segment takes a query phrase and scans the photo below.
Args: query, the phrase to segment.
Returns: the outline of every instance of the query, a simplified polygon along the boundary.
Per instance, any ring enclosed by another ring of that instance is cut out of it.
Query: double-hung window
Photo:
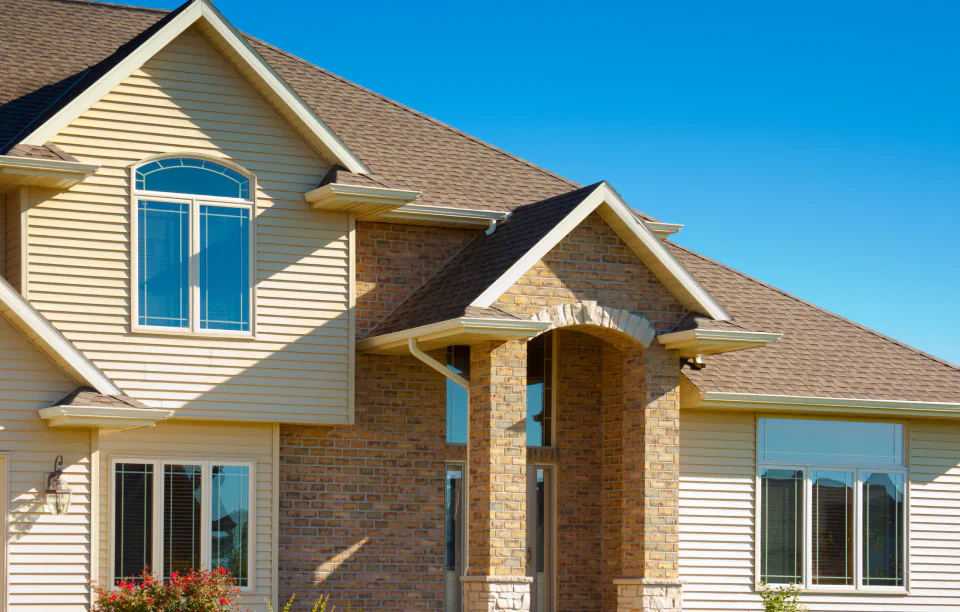
[[[905,458],[905,433],[903,424],[883,422],[851,422],[834,420],[763,418],[759,420],[758,460],[760,492],[759,535],[759,580],[771,584],[797,584],[809,589],[866,590],[906,590],[907,549],[906,499],[908,476]]]
[[[185,573],[191,569],[224,568],[232,573],[241,588],[251,588],[252,502],[253,462],[236,462],[120,459],[112,462],[112,508],[110,516],[112,538],[111,583],[140,575],[145,568],[167,580],[172,572]]]
[[[151,161],[134,169],[134,305],[134,329],[247,335],[252,333],[254,187],[252,178],[222,164],[203,159],[176,157]]]

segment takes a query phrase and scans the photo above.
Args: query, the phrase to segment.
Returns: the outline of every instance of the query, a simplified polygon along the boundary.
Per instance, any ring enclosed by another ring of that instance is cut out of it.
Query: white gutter
[[[0,155],[0,169],[7,173],[16,173],[34,176],[49,176],[57,178],[74,177],[82,178],[92,175],[100,168],[95,165],[63,160],[55,160],[19,157],[20,156]]]
[[[705,408],[717,408],[779,411],[783,410],[834,413],[861,413],[878,415],[882,414],[906,416],[960,417],[960,403],[897,400],[777,395],[723,392],[701,392],[698,407]]]
[[[440,373],[467,391],[467,411],[466,426],[467,430],[466,459],[466,465],[463,472],[464,490],[464,501],[465,529],[469,529],[469,475],[470,453],[470,403],[469,394],[470,386],[468,380],[448,368],[422,351],[419,347],[416,338],[409,338],[408,347],[413,356]],[[469,565],[469,538],[463,538],[464,572],[467,576]]]

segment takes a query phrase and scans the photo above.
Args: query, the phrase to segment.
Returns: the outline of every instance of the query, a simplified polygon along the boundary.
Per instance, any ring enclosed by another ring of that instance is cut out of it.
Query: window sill
[[[188,337],[230,339],[254,339],[256,335],[252,332],[217,331],[209,330],[194,331],[189,329],[177,328],[152,327],[146,326],[134,325],[131,329],[132,333],[147,335],[160,335],[177,336],[186,338]]]
[[[905,597],[911,594],[907,587],[902,588],[892,587],[887,588],[881,587],[869,587],[858,589],[851,587],[847,588],[841,587],[800,587],[800,594],[813,596],[818,595],[838,595],[861,596],[874,596],[883,595],[895,597]],[[774,589],[780,587],[785,587],[790,585],[780,584],[771,584],[767,586]],[[764,589],[756,585],[753,591],[758,594],[761,593]]]

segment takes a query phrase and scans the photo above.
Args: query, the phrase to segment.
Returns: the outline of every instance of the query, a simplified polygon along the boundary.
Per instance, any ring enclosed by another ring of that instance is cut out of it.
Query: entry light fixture
[[[57,516],[66,514],[69,508],[72,494],[72,491],[63,478],[63,459],[61,454],[55,459],[54,471],[48,474],[45,495],[45,504],[46,510],[52,514]]]

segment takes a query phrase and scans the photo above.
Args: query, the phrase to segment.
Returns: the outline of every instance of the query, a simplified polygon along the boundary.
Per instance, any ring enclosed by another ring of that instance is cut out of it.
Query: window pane
[[[773,584],[803,583],[803,547],[804,485],[803,472],[796,470],[764,469],[761,474],[761,581]]]
[[[153,502],[153,466],[146,464],[125,464],[116,464],[115,473],[115,504],[114,519],[115,539],[114,562],[114,576],[117,581],[137,576],[152,564]]]
[[[200,465],[165,465],[164,469],[163,492],[163,533],[162,554],[163,578],[168,580],[174,571],[182,574],[201,567],[201,492],[202,470]]]
[[[813,471],[813,523],[812,527],[813,547],[813,563],[812,582],[817,585],[833,585],[854,586],[854,522],[855,518],[854,503],[854,474],[850,472],[835,472]]]
[[[249,256],[250,209],[201,205],[200,210],[200,249],[199,254],[200,276],[200,329],[249,331],[249,299],[250,279]]]
[[[464,497],[463,482],[463,468],[458,466],[448,466],[446,473],[445,514],[445,537],[446,541],[445,556],[445,612],[459,612],[462,606],[460,584],[460,577],[462,573],[464,521],[463,512]]]
[[[213,568],[223,568],[229,571],[237,580],[239,586],[249,586],[249,560],[249,468],[245,466],[213,466],[212,471],[212,496],[211,517],[212,521],[211,556],[211,564]]]
[[[904,431],[902,424],[867,422],[849,422],[829,420],[764,418],[760,420],[760,460],[780,463],[805,464],[815,463],[860,466],[902,466],[904,461],[903,450]]]
[[[552,417],[553,365],[551,334],[543,334],[527,342],[527,446],[551,446]]]
[[[138,321],[140,325],[185,328],[189,326],[189,205],[162,202],[140,201],[138,205],[138,289],[139,306]]]
[[[905,527],[904,480],[903,474],[863,473],[862,505],[863,535],[863,586],[904,586],[904,531]]]
[[[447,443],[467,443],[467,408],[469,396],[469,391],[449,379],[446,379],[446,390],[447,406],[446,419]],[[449,346],[447,350],[447,367],[465,378],[469,379],[470,353],[470,346]]]
[[[158,191],[175,193],[249,199],[249,179],[237,172],[222,165],[211,161],[187,158],[173,158],[160,160],[143,165],[136,171],[136,189],[141,190]]]

